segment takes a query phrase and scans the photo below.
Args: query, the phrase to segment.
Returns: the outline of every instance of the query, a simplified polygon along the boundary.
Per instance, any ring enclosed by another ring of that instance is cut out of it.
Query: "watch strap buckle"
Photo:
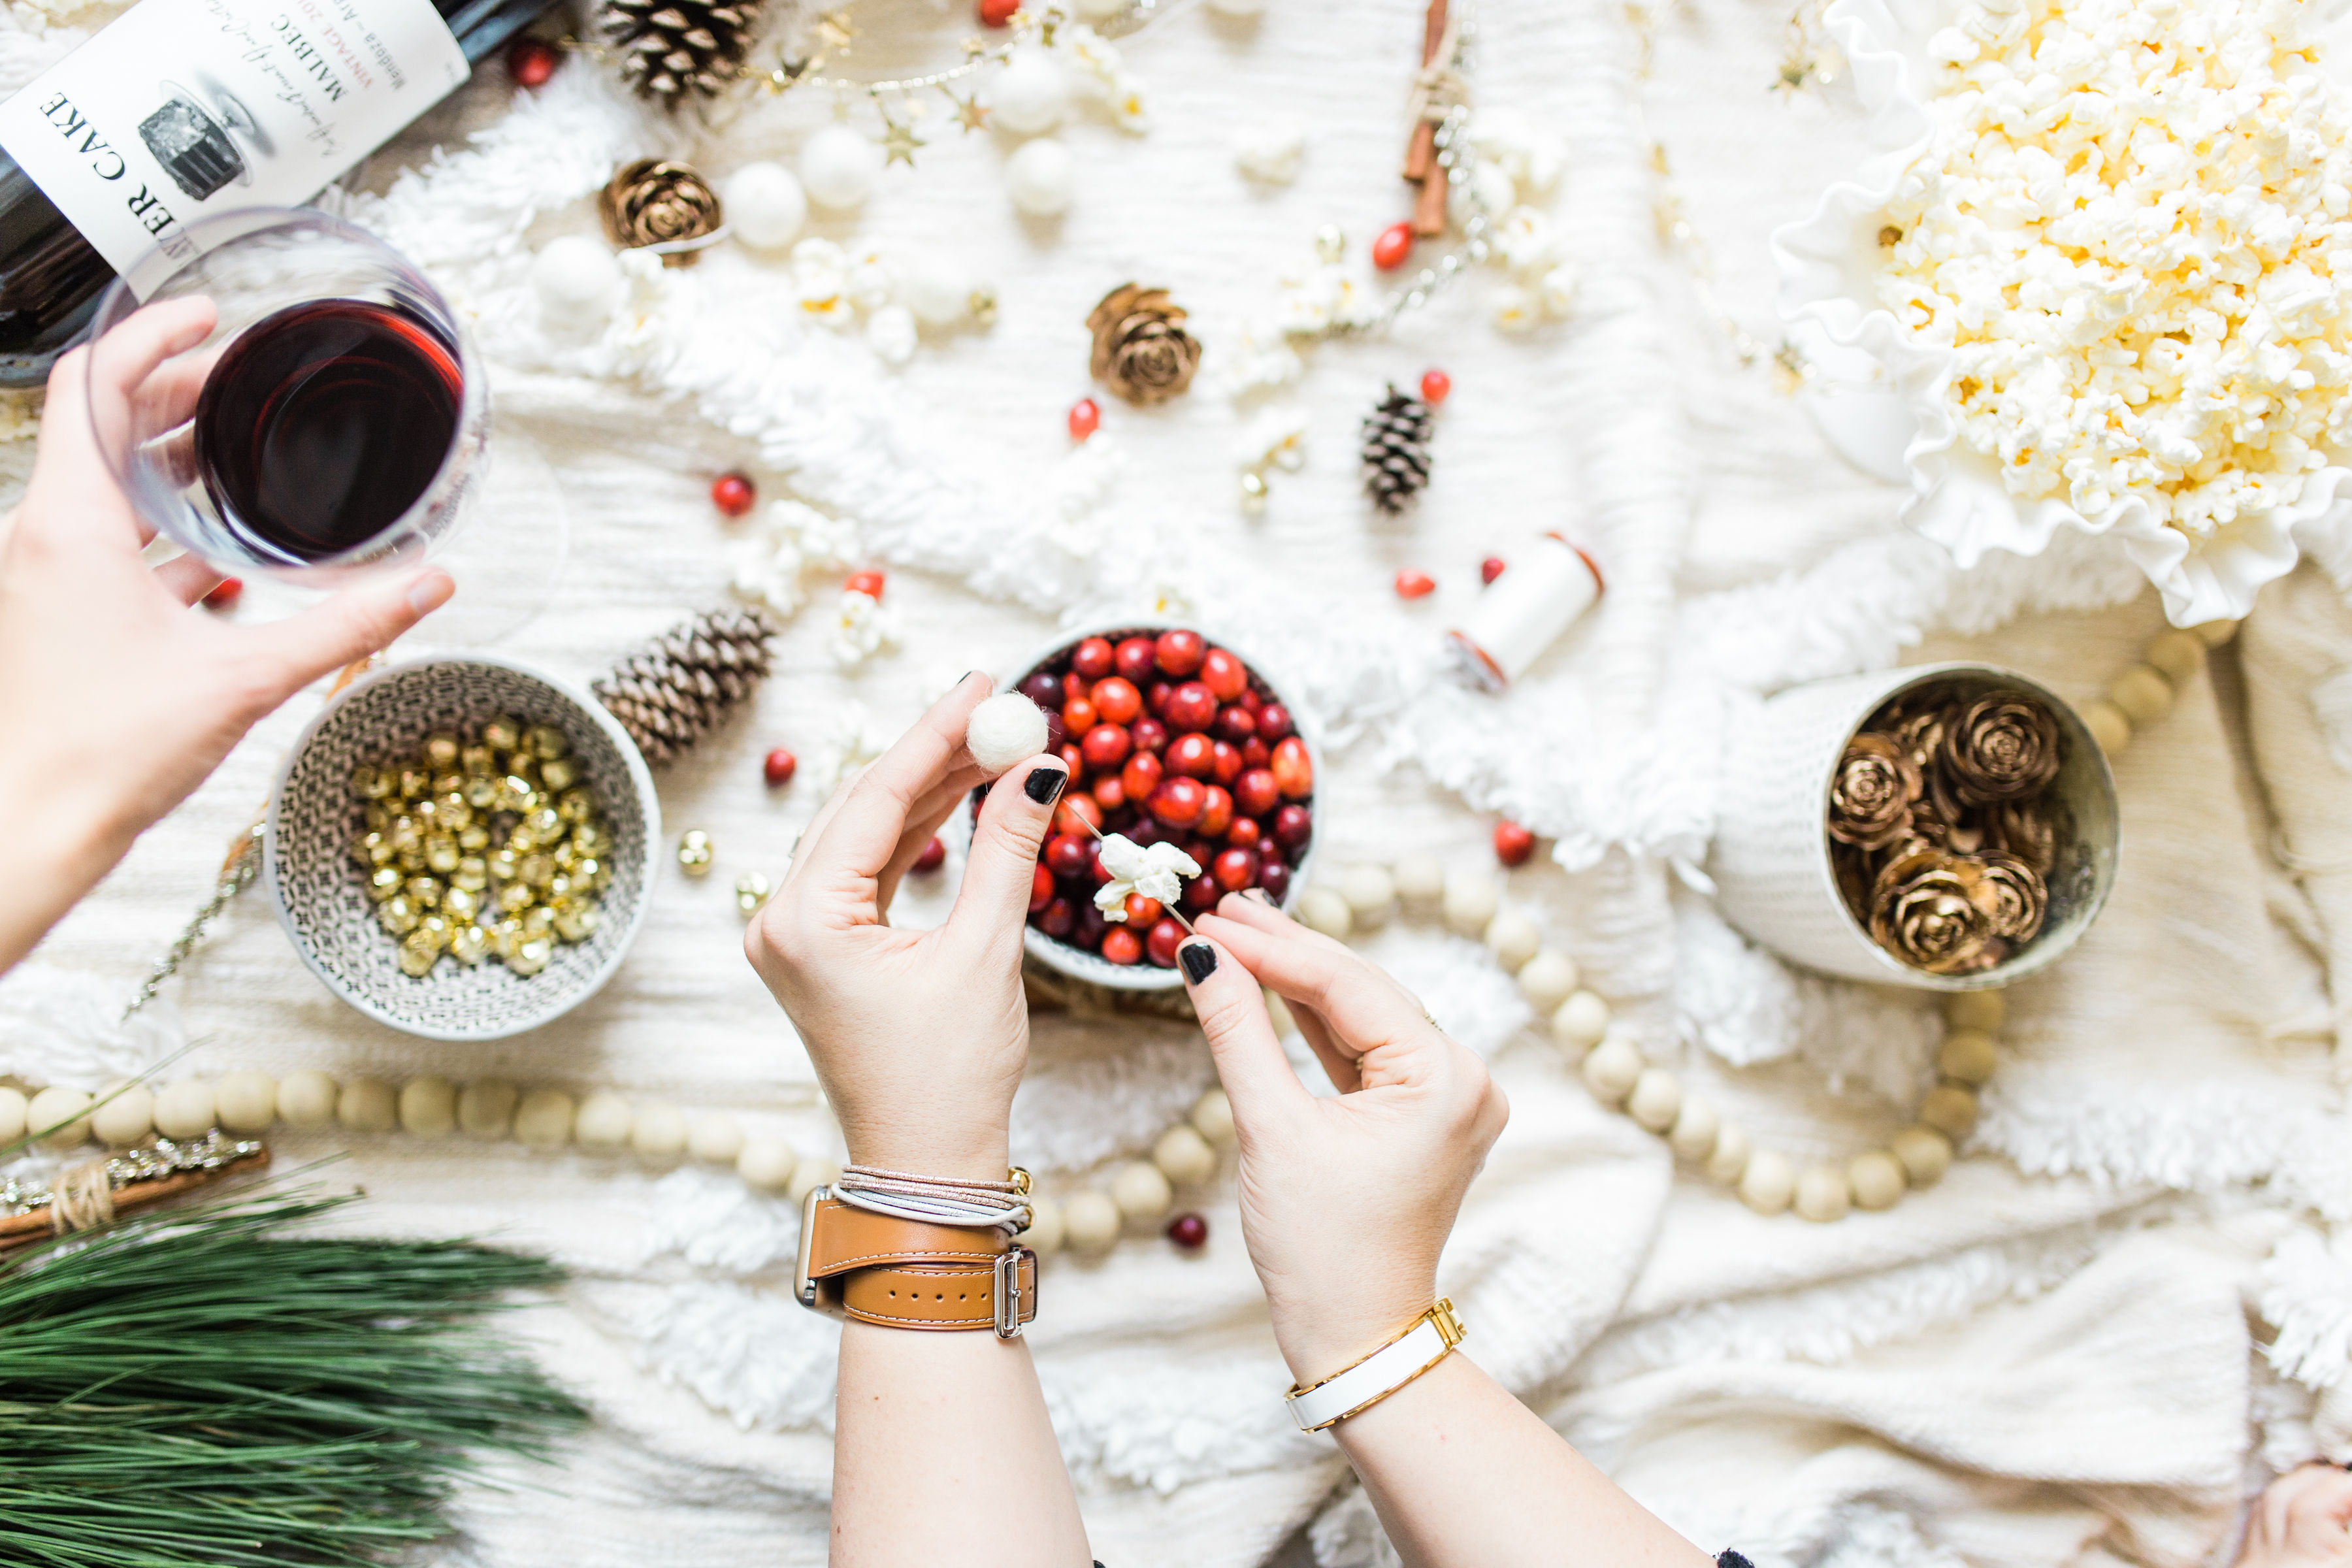
[[[1025,1259],[1034,1270],[1036,1255],[1031,1248],[1015,1245],[999,1256],[993,1266],[994,1334],[1001,1340],[1010,1341],[1021,1337],[1023,1332],[1022,1267]]]

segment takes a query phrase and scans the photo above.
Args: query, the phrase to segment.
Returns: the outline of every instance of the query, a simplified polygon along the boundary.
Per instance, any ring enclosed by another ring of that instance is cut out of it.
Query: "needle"
[[[1192,924],[1178,908],[1163,904],[1163,911],[1177,921],[1189,936],[1198,934]],[[1094,836],[1097,843],[1106,842],[1108,837],[1095,824],[1080,814],[1072,811],[1070,815],[1081,821]]]

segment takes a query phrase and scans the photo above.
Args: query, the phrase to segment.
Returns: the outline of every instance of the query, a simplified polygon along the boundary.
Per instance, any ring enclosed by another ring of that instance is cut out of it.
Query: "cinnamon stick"
[[[1416,116],[1402,169],[1402,178],[1420,186],[1410,225],[1414,234],[1424,238],[1443,234],[1445,225],[1447,184],[1444,170],[1436,164],[1435,123],[1420,111],[1426,104],[1426,94],[1415,93]],[[1422,68],[1425,73],[1437,66],[1447,31],[1448,0],[1430,0],[1425,15]]]

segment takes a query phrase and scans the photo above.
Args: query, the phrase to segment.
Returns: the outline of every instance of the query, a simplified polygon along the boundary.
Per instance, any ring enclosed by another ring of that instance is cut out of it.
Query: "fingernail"
[[[454,580],[445,572],[436,569],[424,574],[410,587],[405,597],[409,607],[419,616],[425,615],[437,608],[451,597],[455,590]]]
[[[1023,783],[1024,791],[1032,800],[1041,805],[1051,805],[1057,800],[1068,781],[1068,773],[1059,766],[1050,765],[1034,768]]]
[[[1197,986],[1215,972],[1218,961],[1214,950],[1205,942],[1194,942],[1180,947],[1179,955],[1190,981]]]
[[[1254,886],[1244,890],[1244,894],[1270,908],[1275,907],[1273,900],[1264,889]]]

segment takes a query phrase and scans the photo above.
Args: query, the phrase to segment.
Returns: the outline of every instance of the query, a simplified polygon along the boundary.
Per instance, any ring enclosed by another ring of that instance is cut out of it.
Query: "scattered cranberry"
[[[1427,596],[1435,590],[1436,583],[1428,574],[1413,568],[1405,568],[1397,573],[1394,582],[1394,590],[1399,597],[1407,600],[1415,600]]]
[[[1076,905],[1073,929],[1068,939],[1075,944],[1088,951],[1094,951],[1103,940],[1108,922],[1102,911],[1090,901],[1082,901]]]
[[[1125,901],[1124,908],[1128,924],[1133,929],[1147,930],[1161,918],[1162,909],[1160,901],[1139,893],[1130,893]]]
[[[1088,693],[1099,718],[1104,721],[1124,725],[1133,723],[1142,712],[1142,697],[1131,682],[1118,676],[1109,676],[1096,682]]]
[[[1266,767],[1270,761],[1271,750],[1263,738],[1253,737],[1242,744],[1241,752],[1244,770]]]
[[[1278,904],[1285,899],[1289,889],[1292,873],[1288,866],[1276,854],[1264,854],[1258,871],[1258,885],[1267,897]]]
[[[1310,795],[1313,789],[1313,773],[1312,763],[1302,739],[1291,735],[1275,746],[1270,763],[1270,769],[1280,793],[1286,797],[1296,800]]]
[[[1497,823],[1494,831],[1494,846],[1498,859],[1505,867],[1516,867],[1525,864],[1532,856],[1535,846],[1535,836],[1528,827],[1506,818]]]
[[[1162,717],[1171,730],[1180,733],[1204,731],[1214,721],[1218,707],[1217,700],[1205,685],[1198,681],[1187,681],[1172,689]]]
[[[1164,679],[1153,679],[1144,689],[1145,707],[1155,716],[1164,718],[1167,706],[1176,689],[1176,683]]]
[[[543,85],[550,79],[560,61],[560,53],[554,46],[541,38],[523,37],[516,39],[508,51],[507,65],[511,79],[517,85],[528,89],[535,89]]]
[[[1243,759],[1240,752],[1229,742],[1221,740],[1213,742],[1212,747],[1213,765],[1211,776],[1220,784],[1232,785],[1243,770]]]
[[[713,504],[725,517],[740,518],[751,510],[756,500],[756,489],[751,480],[740,472],[731,472],[722,475],[713,481],[710,490]]]
[[[1286,849],[1296,849],[1305,845],[1312,835],[1312,822],[1310,812],[1305,807],[1294,804],[1283,805],[1276,815],[1273,832],[1276,841]]]
[[[1139,751],[1127,760],[1120,776],[1125,795],[1129,799],[1140,802],[1148,800],[1163,778],[1165,767],[1160,756],[1151,751]]]
[[[1163,915],[1150,929],[1145,942],[1146,956],[1152,964],[1164,968],[1174,968],[1177,951],[1186,938],[1186,932],[1176,920]]]
[[[1255,715],[1248,709],[1237,704],[1220,710],[1214,727],[1215,731],[1220,738],[1237,743],[1243,743],[1254,738],[1256,732]]]
[[[1163,633],[1156,639],[1156,667],[1166,675],[1181,678],[1192,675],[1202,666],[1206,651],[1203,640],[1197,632],[1183,628],[1175,628]]]
[[[1103,637],[1090,637],[1081,641],[1071,652],[1072,673],[1090,683],[1110,674],[1113,668],[1114,652],[1112,645]]]
[[[1055,878],[1048,866],[1042,862],[1035,866],[1033,875],[1033,886],[1028,912],[1034,917],[1045,910],[1055,899],[1057,888]]]
[[[864,595],[877,601],[883,596],[887,575],[878,570],[863,570],[850,574],[845,584],[846,591]]]
[[[1080,795],[1066,795],[1055,812],[1054,825],[1055,831],[1076,836],[1088,842],[1102,826],[1102,815],[1089,797]],[[1074,765],[1073,777],[1078,770]]]
[[[1177,1246],[1187,1250],[1196,1250],[1204,1246],[1208,1237],[1208,1228],[1204,1217],[1195,1213],[1187,1213],[1177,1216],[1171,1221],[1166,1229],[1167,1237]]]
[[[1507,563],[1504,559],[1496,556],[1488,556],[1482,561],[1480,571],[1482,584],[1490,584],[1507,570]]]
[[[1056,752],[1071,778],[1079,777],[1084,768],[1082,752],[1076,744],[1065,742],[1058,745]],[[1058,714],[1049,715],[1049,732],[1059,734],[1061,721]]]
[[[763,763],[763,775],[770,788],[780,788],[789,784],[796,773],[797,760],[793,753],[785,748],[778,747],[767,753]]]
[[[1066,732],[1082,737],[1098,722],[1098,715],[1092,702],[1085,697],[1073,697],[1064,703],[1061,711]]]
[[[1036,705],[1052,712],[1057,712],[1064,697],[1062,683],[1050,674],[1039,672],[1024,679],[1017,689]]]
[[[1248,816],[1254,818],[1263,816],[1274,810],[1279,803],[1280,792],[1274,774],[1266,768],[1254,768],[1244,772],[1236,780],[1234,790],[1238,808]]]
[[[1219,888],[1225,891],[1238,891],[1254,884],[1256,879],[1258,857],[1249,849],[1236,847],[1227,849],[1215,857],[1210,871]]]
[[[1097,771],[1117,768],[1126,760],[1130,749],[1130,736],[1124,727],[1115,723],[1100,722],[1087,731],[1080,743],[1081,753],[1087,766]]]
[[[1227,843],[1234,847],[1255,848],[1261,841],[1264,831],[1256,818],[1247,816],[1235,816],[1225,836]]]
[[[928,841],[912,864],[913,871],[919,874],[936,871],[943,863],[946,857],[946,847],[939,837],[933,836]]]
[[[1222,702],[1236,701],[1249,687],[1248,672],[1239,658],[1222,647],[1211,647],[1204,652],[1199,671],[1199,679]]]
[[[1142,941],[1123,924],[1107,929],[1101,939],[1100,952],[1104,959],[1115,964],[1132,965],[1140,961],[1143,952]]]
[[[1293,722],[1286,707],[1278,703],[1268,702],[1257,711],[1257,734],[1270,745],[1292,733]]]
[[[1164,749],[1170,739],[1170,732],[1163,721],[1152,717],[1138,717],[1129,728],[1138,752],[1146,751],[1158,752]]]
[[[241,596],[244,585],[240,578],[230,576],[225,577],[201,598],[200,603],[208,608],[226,611],[234,607]]]
[[[1371,258],[1376,268],[1384,270],[1392,270],[1403,265],[1412,250],[1414,237],[1409,223],[1400,222],[1381,232],[1374,241],[1371,249]]]
[[[1115,650],[1115,661],[1118,674],[1139,688],[1153,679],[1157,668],[1157,645],[1153,638],[1141,635],[1122,639]]]
[[[1039,929],[1045,934],[1058,940],[1066,940],[1072,935],[1076,922],[1075,914],[1076,908],[1067,898],[1055,897],[1037,918]]]
[[[1213,769],[1213,744],[1206,735],[1195,732],[1181,735],[1166,749],[1165,759],[1167,767],[1178,773],[1195,778],[1207,778]]]
[[[1106,814],[1116,812],[1126,804],[1126,794],[1121,776],[1116,773],[1108,773],[1095,779],[1089,787],[1092,796]]]
[[[1234,819],[1234,801],[1230,793],[1220,785],[1211,784],[1205,789],[1203,808],[1195,827],[1205,839],[1221,838],[1228,832]]]
[[[1419,385],[1421,397],[1423,402],[1433,407],[1442,405],[1450,394],[1452,384],[1450,376],[1442,370],[1433,368],[1423,374]]]
[[[1265,700],[1254,687],[1245,687],[1237,700],[1238,704],[1255,716],[1264,705]]]
[[[1182,901],[1185,908],[1197,913],[1213,910],[1221,895],[1213,877],[1204,876],[1185,881]]]
[[[1067,426],[1070,437],[1076,441],[1085,441],[1097,431],[1100,422],[1100,407],[1091,397],[1080,399],[1070,407],[1067,416]]]
[[[1060,700],[1064,702],[1077,699],[1091,700],[1092,684],[1087,678],[1074,670],[1065,674],[1062,679]]]
[[[1149,797],[1148,805],[1152,815],[1167,826],[1189,828],[1198,822],[1206,805],[1206,787],[1197,780],[1181,776],[1163,778]]]
[[[1053,837],[1046,846],[1044,863],[1058,877],[1074,879],[1087,873],[1089,864],[1091,838],[1064,832]]]
[[[1022,0],[977,0],[977,16],[982,25],[992,28],[1002,28],[1009,26],[1013,16],[1021,8]]]

